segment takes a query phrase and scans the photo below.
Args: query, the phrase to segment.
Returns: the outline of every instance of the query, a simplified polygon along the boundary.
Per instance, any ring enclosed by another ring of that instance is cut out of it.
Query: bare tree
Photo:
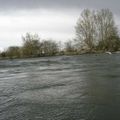
[[[117,43],[119,39],[118,31],[114,21],[113,13],[108,9],[102,9],[101,11],[97,11],[96,20],[97,26],[98,30],[97,28],[99,39],[99,45],[98,43],[99,49],[107,50],[110,50],[110,52],[113,48],[113,51],[115,46],[119,43]]]
[[[77,24],[75,28],[76,29],[77,41],[83,46],[87,48],[85,49],[89,49],[92,50],[94,46],[94,41],[95,37],[94,39],[95,33],[95,26],[94,15],[94,11],[91,11],[87,9],[85,9],[81,14],[80,18],[78,19]]]
[[[19,58],[21,56],[21,52],[20,49],[21,51],[20,47],[16,46],[12,46],[6,49],[8,50],[4,51],[6,52],[6,56],[10,58]]]
[[[75,52],[75,47],[73,43],[74,42],[70,40],[66,42],[65,43],[65,52],[67,53],[71,53]]]
[[[108,9],[103,9],[99,11],[91,11],[87,9],[85,9],[81,14],[80,18],[79,19],[75,28],[76,29],[76,33],[77,37],[76,40],[79,45],[81,45],[81,48],[91,51],[97,49],[106,51],[110,50],[111,51],[118,48],[119,38],[118,31],[114,21],[114,18],[112,12]]]
[[[51,56],[57,54],[59,52],[59,48],[57,43],[55,41],[51,40],[44,40],[42,43],[42,54],[46,56]]]
[[[38,35],[36,34],[32,35],[32,34],[27,33],[25,37],[22,37],[23,41],[23,46],[22,51],[23,49],[23,55],[28,57],[37,56],[40,54],[40,45],[41,47],[40,43],[40,39]]]

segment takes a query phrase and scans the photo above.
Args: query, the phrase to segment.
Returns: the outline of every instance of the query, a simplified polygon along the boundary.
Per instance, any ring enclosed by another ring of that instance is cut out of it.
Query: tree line
[[[38,35],[39,34],[33,34],[27,33],[23,38],[22,36],[23,43],[21,47],[15,46],[11,46],[9,47],[0,54],[2,56],[0,57],[11,58],[26,58],[33,57],[48,56],[52,56],[57,55],[58,51],[59,53],[59,48],[58,43],[52,40],[41,40]]]
[[[64,47],[58,42],[51,40],[41,40],[38,34],[32,34],[28,33],[24,36],[22,37],[23,43],[21,47],[17,46],[11,46],[9,47],[5,50],[0,53],[0,57],[3,58],[17,58],[30,57],[34,57],[49,56],[69,54],[69,55],[73,54],[90,53],[102,52],[111,51],[109,52],[119,51],[120,49],[120,38],[119,34],[118,29],[115,23],[113,13],[108,9],[96,10],[92,10],[87,9],[83,10],[80,17],[79,18],[75,27],[76,34],[76,38],[75,38],[64,43]]]

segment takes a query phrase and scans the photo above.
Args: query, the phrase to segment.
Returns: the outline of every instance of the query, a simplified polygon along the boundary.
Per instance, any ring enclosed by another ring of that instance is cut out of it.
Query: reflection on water
[[[119,54],[110,55],[106,55],[91,55],[73,56],[51,57],[20,60],[1,60],[0,63],[0,120],[120,120],[120,102],[119,104],[120,98],[120,61],[119,63],[120,58]]]

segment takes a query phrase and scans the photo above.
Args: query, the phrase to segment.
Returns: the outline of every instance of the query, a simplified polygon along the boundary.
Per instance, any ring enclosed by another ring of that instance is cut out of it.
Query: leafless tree
[[[85,9],[81,14],[80,18],[78,20],[76,27],[75,26],[77,38],[76,39],[77,43],[81,46],[82,49],[88,49],[90,51],[94,49],[98,48],[105,51],[109,50],[113,50],[117,48],[118,47],[119,37],[117,28],[115,24],[114,19],[112,12],[108,9],[104,9],[97,11],[91,11],[87,9]]]

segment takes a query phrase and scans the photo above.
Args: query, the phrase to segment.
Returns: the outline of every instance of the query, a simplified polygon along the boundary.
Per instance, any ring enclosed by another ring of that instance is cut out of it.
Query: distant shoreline
[[[9,60],[22,59],[28,59],[33,58],[31,59],[38,58],[48,58],[46,57],[50,58],[48,57],[54,57],[67,56],[74,56],[87,55],[99,55],[103,54],[110,55],[109,53],[109,50],[108,52],[104,52],[99,51],[95,52],[89,52],[77,54],[69,54],[71,53],[68,54],[60,55],[46,56],[40,56],[36,57],[38,56],[32,57],[11,57],[13,58],[5,57],[0,57],[0,60]],[[120,54],[120,51],[114,51],[116,52],[110,52],[112,56],[113,53],[114,54]]]

